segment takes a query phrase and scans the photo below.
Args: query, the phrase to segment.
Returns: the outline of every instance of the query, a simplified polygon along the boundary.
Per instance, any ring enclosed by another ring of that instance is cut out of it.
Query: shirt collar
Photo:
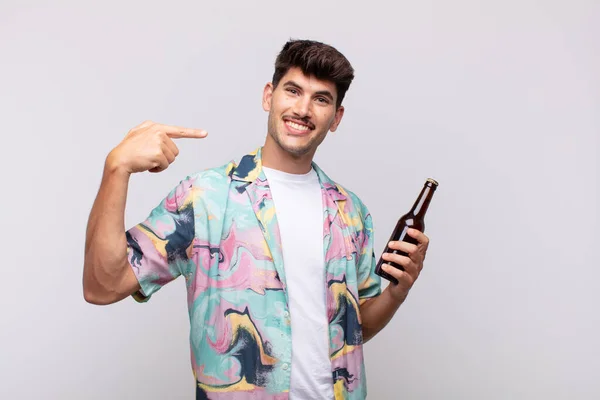
[[[262,168],[262,147],[259,147],[250,153],[242,157],[239,164],[233,166],[231,170],[230,175],[233,180],[241,181],[249,183],[253,183],[259,180],[262,182],[267,181]],[[321,186],[331,196],[334,201],[342,200],[346,200],[347,196],[344,190],[339,186],[313,161],[312,166],[318,175]]]

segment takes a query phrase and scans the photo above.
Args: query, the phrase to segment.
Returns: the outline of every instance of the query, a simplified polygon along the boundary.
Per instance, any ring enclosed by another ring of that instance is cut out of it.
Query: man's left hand
[[[408,229],[407,234],[417,240],[417,245],[401,241],[393,241],[389,243],[390,250],[398,250],[408,254],[407,256],[391,253],[383,253],[382,258],[388,262],[392,262],[403,267],[404,271],[391,266],[387,263],[382,266],[383,270],[394,277],[398,280],[398,284],[390,283],[387,289],[396,301],[403,302],[417,279],[422,269],[429,242],[429,238],[423,233],[415,229]]]

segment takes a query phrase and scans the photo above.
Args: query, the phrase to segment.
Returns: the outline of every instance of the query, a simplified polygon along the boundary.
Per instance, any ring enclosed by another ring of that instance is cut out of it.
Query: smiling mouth
[[[306,132],[310,131],[315,128],[313,128],[306,124],[300,123],[287,119],[288,120],[284,120],[284,121],[286,125],[294,130],[302,132]]]

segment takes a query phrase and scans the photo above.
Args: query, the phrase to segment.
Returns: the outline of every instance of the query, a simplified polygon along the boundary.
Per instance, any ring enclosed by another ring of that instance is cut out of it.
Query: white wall
[[[347,95],[345,116],[339,131],[324,141],[316,160],[331,176],[361,195],[374,216],[378,253],[382,248],[397,218],[409,208],[427,176],[440,181],[427,221],[427,232],[432,240],[424,271],[406,303],[384,331],[365,346],[370,399],[600,399],[600,352],[598,196],[598,138],[600,130],[600,3],[596,1],[534,1],[316,2],[113,2],[92,6],[75,1],[54,4],[3,0],[0,7],[1,225],[0,399],[192,399],[194,389],[189,360],[186,299],[183,281],[176,280],[143,306],[129,300],[104,308],[84,303],[81,286],[84,237],[88,214],[99,184],[104,158],[130,128],[146,119],[209,130],[207,140],[181,142],[179,160],[165,173],[136,175],[131,181],[126,226],[139,222],[181,178],[194,171],[223,164],[262,144],[267,126],[260,102],[263,85],[270,79],[275,56],[288,37],[313,38],[335,45],[356,67],[356,80]]]

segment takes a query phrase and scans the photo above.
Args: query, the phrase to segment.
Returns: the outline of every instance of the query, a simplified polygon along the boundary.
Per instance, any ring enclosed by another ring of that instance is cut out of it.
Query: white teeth
[[[291,121],[287,121],[286,124],[287,124],[293,128],[297,130],[300,130],[305,131],[310,129],[307,127],[308,126],[300,125]]]

